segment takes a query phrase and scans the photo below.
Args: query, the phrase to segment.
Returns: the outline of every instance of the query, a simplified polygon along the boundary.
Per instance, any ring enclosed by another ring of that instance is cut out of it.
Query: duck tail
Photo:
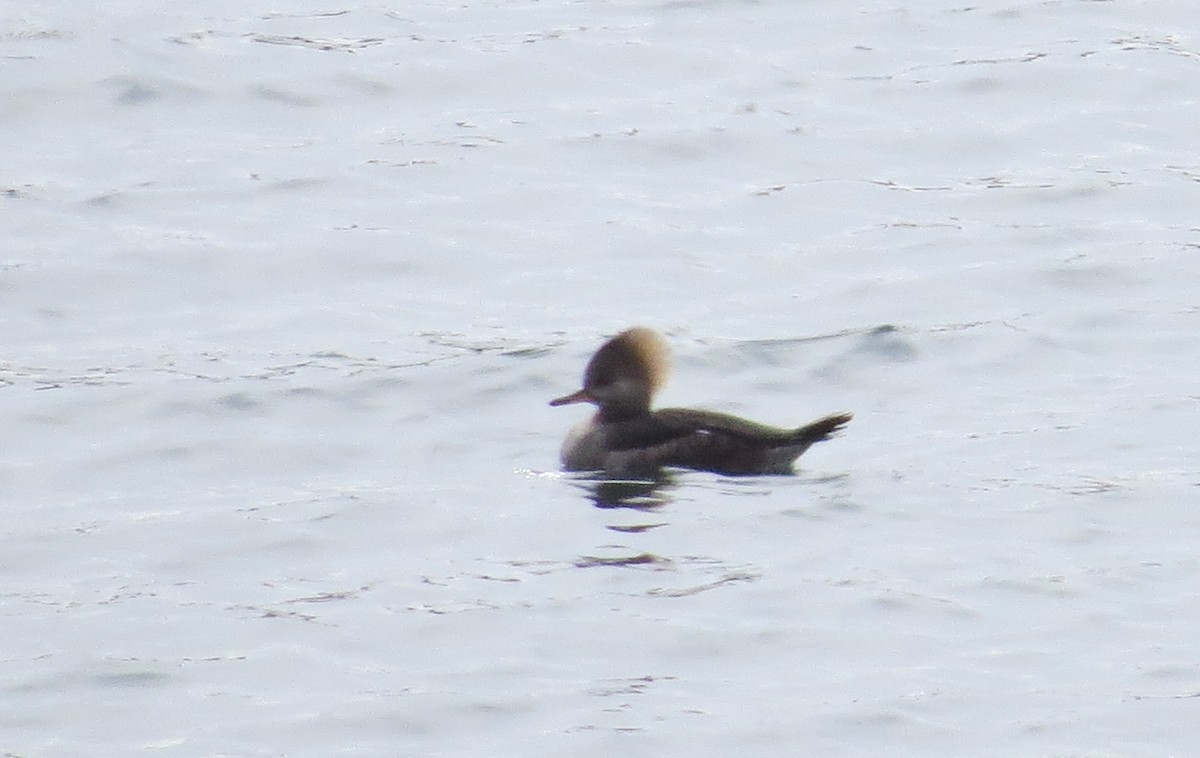
[[[845,412],[830,415],[796,429],[791,436],[794,442],[811,444],[828,439],[843,428],[853,417],[852,413]]]

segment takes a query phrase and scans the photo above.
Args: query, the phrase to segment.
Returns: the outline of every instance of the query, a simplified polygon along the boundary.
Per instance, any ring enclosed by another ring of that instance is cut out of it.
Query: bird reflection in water
[[[572,483],[582,490],[595,507],[606,509],[623,509],[645,514],[653,513],[675,499],[669,493],[677,487],[674,477],[661,470],[653,480],[615,479],[599,473],[574,478]],[[670,564],[669,560],[648,552],[634,552],[609,556],[582,556],[574,564],[580,568],[609,567],[638,567],[659,569]],[[666,525],[665,521],[632,524],[607,524],[606,529],[627,534],[640,534]],[[627,546],[608,545],[623,553]]]
[[[584,492],[597,508],[624,508],[649,511],[659,508],[675,500],[669,493],[677,487],[675,477],[665,472],[660,472],[653,480],[617,479],[606,477],[601,474],[576,478],[573,483]]]

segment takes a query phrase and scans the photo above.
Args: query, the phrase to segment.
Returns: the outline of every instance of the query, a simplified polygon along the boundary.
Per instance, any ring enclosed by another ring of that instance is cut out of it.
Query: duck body
[[[837,414],[797,429],[785,429],[758,424],[732,415],[694,409],[671,408],[654,411],[638,417],[606,422],[600,413],[571,431],[561,450],[562,464],[567,471],[602,470],[612,476],[646,476],[664,467],[681,467],[732,475],[773,474],[792,474],[794,461],[814,443],[826,439],[851,419],[850,414]]]
[[[600,407],[592,418],[571,430],[561,450],[562,465],[569,471],[604,471],[608,476],[633,477],[651,476],[664,467],[679,467],[736,475],[792,473],[793,462],[813,444],[829,438],[853,417],[847,413],[834,414],[794,429],[768,426],[727,414],[704,410],[677,408],[650,410],[650,399],[666,374],[666,345],[654,331],[639,326],[619,334],[599,349],[587,366],[582,390],[550,402],[552,406],[587,401]]]

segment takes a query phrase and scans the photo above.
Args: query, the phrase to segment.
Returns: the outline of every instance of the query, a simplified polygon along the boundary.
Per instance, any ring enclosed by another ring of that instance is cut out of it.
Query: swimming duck
[[[587,365],[581,390],[550,401],[551,407],[588,401],[599,407],[593,417],[570,431],[561,451],[562,464],[567,471],[601,470],[613,477],[653,476],[661,467],[678,467],[736,475],[793,473],[793,462],[813,444],[829,438],[853,418],[851,413],[836,413],[795,429],[773,427],[723,413],[694,409],[672,408],[651,411],[652,397],[665,380],[669,369],[667,343],[657,332],[643,326],[622,331],[599,348]]]

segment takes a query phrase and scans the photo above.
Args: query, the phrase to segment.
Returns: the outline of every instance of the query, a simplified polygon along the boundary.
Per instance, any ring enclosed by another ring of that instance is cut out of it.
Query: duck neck
[[[625,421],[650,415],[649,407],[643,404],[629,405],[619,405],[609,404],[600,407],[596,415],[596,420],[600,423],[611,423]]]

